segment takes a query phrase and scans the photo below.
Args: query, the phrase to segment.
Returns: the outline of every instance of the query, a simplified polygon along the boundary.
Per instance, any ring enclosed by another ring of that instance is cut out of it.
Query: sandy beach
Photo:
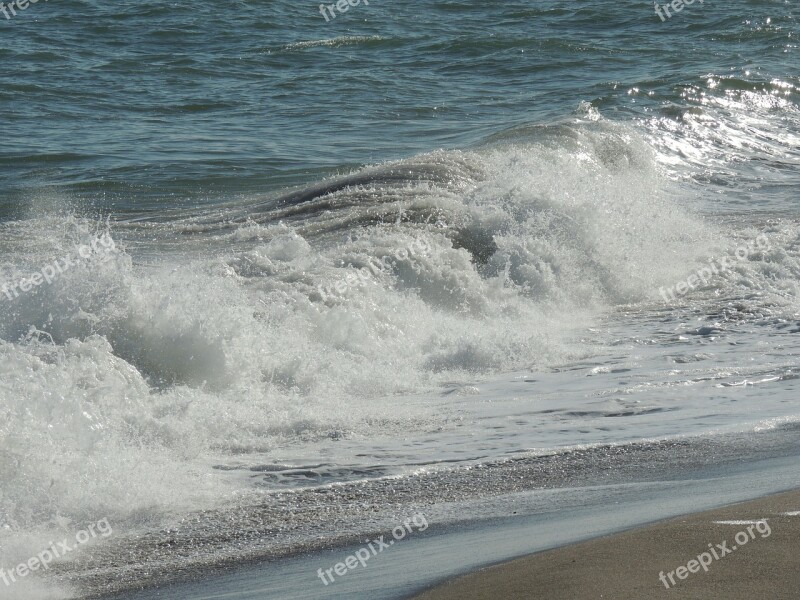
[[[453,580],[417,596],[418,600],[476,600],[502,598],[510,600],[538,598],[574,600],[604,598],[639,600],[646,598],[695,599],[720,598],[743,599],[768,598],[772,599],[797,598],[800,584],[797,566],[797,540],[800,533],[800,492],[794,491],[678,518],[615,535],[536,554],[507,563],[481,570]]]

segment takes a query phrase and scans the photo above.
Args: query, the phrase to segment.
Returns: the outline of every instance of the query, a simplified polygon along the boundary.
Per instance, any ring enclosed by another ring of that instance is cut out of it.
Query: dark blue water
[[[59,0],[30,6],[8,22],[0,16],[0,196],[4,214],[40,190],[59,191],[109,209],[161,206],[189,201],[206,203],[238,193],[262,193],[358,165],[409,156],[437,148],[463,148],[514,125],[551,121],[569,115],[581,101],[590,102],[609,118],[620,119],[684,103],[686,86],[703,86],[707,74],[733,78],[737,85],[756,89],[774,79],[797,84],[798,5],[776,0],[695,3],[663,23],[647,1],[523,2],[482,3],[469,0],[408,3],[382,0],[354,7],[327,23],[314,2],[241,1],[221,3]]]

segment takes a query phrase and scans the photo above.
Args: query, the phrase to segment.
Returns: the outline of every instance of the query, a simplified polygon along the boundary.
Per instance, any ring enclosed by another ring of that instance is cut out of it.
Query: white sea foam
[[[432,461],[557,445],[555,432],[574,431],[573,443],[598,443],[674,433],[698,414],[660,425],[675,403],[674,391],[637,400],[640,390],[675,390],[710,372],[661,373],[661,358],[642,359],[654,330],[629,323],[626,334],[641,333],[642,345],[607,332],[609,311],[649,311],[660,287],[684,278],[693,265],[725,250],[750,231],[716,228],[678,201],[676,188],[663,180],[651,150],[634,129],[593,118],[471,152],[439,152],[376,168],[377,176],[309,200],[299,218],[290,207],[254,208],[249,220],[233,226],[190,218],[141,226],[120,222],[113,232],[121,252],[91,271],[75,269],[57,281],[0,306],[0,515],[6,524],[0,558],[11,565],[66,520],[74,524],[106,514],[121,530],[163,523],[192,509],[225,506],[252,494],[251,476],[211,466],[328,463],[398,474]],[[791,224],[771,225],[773,254],[754,258],[688,303],[755,288],[791,309],[795,302],[796,232]],[[88,234],[83,221],[38,217],[4,226],[5,278],[38,268]],[[340,280],[372,258],[390,256],[422,236],[429,251],[375,274],[372,280],[333,298],[321,298],[317,288]],[[504,393],[488,394],[478,380],[502,381],[503,373],[574,369],[574,375],[552,378],[544,388],[501,383]],[[622,344],[634,345],[640,358],[589,367],[583,380],[583,363]],[[406,171],[429,173],[428,178],[389,179]],[[497,433],[475,441],[485,426]],[[626,429],[625,416],[636,420],[636,427]],[[723,425],[711,418],[697,427]],[[664,345],[681,343],[669,333]],[[329,466],[310,469],[324,475]]]

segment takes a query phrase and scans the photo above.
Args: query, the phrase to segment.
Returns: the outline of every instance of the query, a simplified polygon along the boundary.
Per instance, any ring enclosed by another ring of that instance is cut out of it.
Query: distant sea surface
[[[786,454],[797,447],[800,309],[800,7],[794,2],[766,0],[696,1],[662,22],[650,1],[509,2],[372,0],[323,18],[319,3],[258,0],[207,3],[61,0],[32,4],[8,21],[0,13],[0,566],[12,566],[105,517],[116,535],[54,571],[59,584],[31,575],[12,589],[21,598],[67,597],[170,579],[191,569],[331,545],[371,531],[385,531],[419,510],[434,524],[526,512],[510,495],[615,481],[634,485],[706,466]],[[94,244],[93,256],[24,291],[19,283]]]

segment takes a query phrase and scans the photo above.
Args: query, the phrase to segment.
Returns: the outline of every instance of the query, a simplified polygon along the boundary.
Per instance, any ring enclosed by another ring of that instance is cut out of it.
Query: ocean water
[[[32,5],[0,23],[0,565],[7,570],[105,517],[116,534],[0,590],[1,598],[75,598],[178,578],[201,569],[332,545],[394,524],[422,509],[434,526],[530,510],[520,493],[617,481],[633,484],[679,476],[701,465],[724,465],[789,454],[797,447],[800,308],[800,7],[788,0],[697,1],[662,22],[649,1],[510,2],[370,0],[325,21],[318,3],[257,0],[217,3],[63,0]],[[39,284],[19,286],[39,273]]]

